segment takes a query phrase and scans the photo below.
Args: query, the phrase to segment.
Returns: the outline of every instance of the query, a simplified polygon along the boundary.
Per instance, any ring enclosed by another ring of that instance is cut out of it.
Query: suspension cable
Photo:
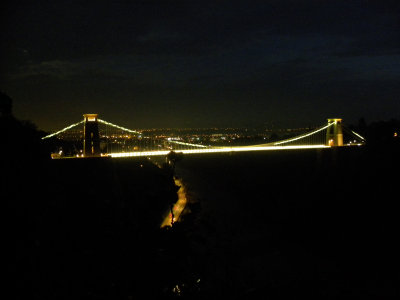
[[[76,126],[84,122],[84,120],[83,120],[79,122],[71,125],[61,130],[51,134],[41,138],[43,139],[41,140],[46,139],[52,137],[59,134]]]
[[[122,130],[130,132],[131,133],[140,134],[142,133],[134,130],[131,130],[114,124],[100,119],[97,119],[97,121],[104,124],[109,125]]]
[[[354,135],[358,137],[364,142],[366,141],[366,139],[357,133],[351,130],[350,130]]]
[[[278,145],[291,142],[294,141],[304,138],[317,133],[321,131],[326,129],[334,124],[335,123],[329,123],[329,124],[309,133],[295,137],[295,138],[284,140],[279,142],[275,142],[274,145]]]

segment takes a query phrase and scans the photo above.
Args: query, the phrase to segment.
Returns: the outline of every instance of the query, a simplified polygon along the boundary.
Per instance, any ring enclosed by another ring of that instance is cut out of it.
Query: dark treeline
[[[378,147],[380,146],[385,148],[389,146],[398,147],[400,142],[399,132],[400,130],[400,120],[396,119],[392,119],[387,121],[378,121],[367,123],[364,118],[360,118],[358,124],[353,124],[349,126],[352,130],[354,130],[361,135],[366,138],[367,142],[367,146],[374,147]]]

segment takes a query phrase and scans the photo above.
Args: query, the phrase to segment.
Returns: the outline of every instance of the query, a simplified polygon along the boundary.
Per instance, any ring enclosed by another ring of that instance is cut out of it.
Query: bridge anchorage
[[[192,139],[187,139],[179,137],[151,136],[146,136],[141,132],[133,130],[99,119],[97,114],[83,114],[83,120],[44,137],[42,139],[54,138],[65,141],[72,136],[75,143],[75,152],[74,157],[98,157],[102,156],[113,157],[146,157],[159,155],[164,156],[172,151],[190,154],[228,152],[257,151],[276,150],[299,149],[327,148],[360,145],[364,145],[366,141],[362,136],[344,126],[341,118],[331,118],[322,126],[303,134],[279,141],[261,144],[241,146],[223,146],[199,144],[192,143]],[[59,158],[63,156],[59,153],[52,154],[52,158]],[[83,125],[83,129],[76,130],[76,127]]]

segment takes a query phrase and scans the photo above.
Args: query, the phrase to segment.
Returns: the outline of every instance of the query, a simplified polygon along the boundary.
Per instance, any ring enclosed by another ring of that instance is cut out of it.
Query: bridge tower
[[[83,149],[84,157],[89,157],[100,156],[100,142],[98,126],[98,114],[84,114],[84,142]]]
[[[342,123],[342,119],[338,119],[336,118],[334,119],[328,119],[328,124],[332,126],[327,127],[326,140],[326,145],[329,146],[343,146],[343,142]]]

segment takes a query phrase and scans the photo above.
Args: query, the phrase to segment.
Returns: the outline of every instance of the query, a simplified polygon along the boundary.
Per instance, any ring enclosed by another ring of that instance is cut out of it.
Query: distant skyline
[[[24,1],[4,1],[1,5],[1,58],[0,89],[13,99],[13,111],[17,118],[31,120],[42,130],[57,130],[82,119],[83,113],[98,113],[100,118],[129,128],[256,126],[294,127],[321,124],[331,117],[341,117],[347,123],[356,123],[362,116],[368,122],[400,117],[400,1],[339,0],[333,1],[298,0],[232,1],[101,1]]]

